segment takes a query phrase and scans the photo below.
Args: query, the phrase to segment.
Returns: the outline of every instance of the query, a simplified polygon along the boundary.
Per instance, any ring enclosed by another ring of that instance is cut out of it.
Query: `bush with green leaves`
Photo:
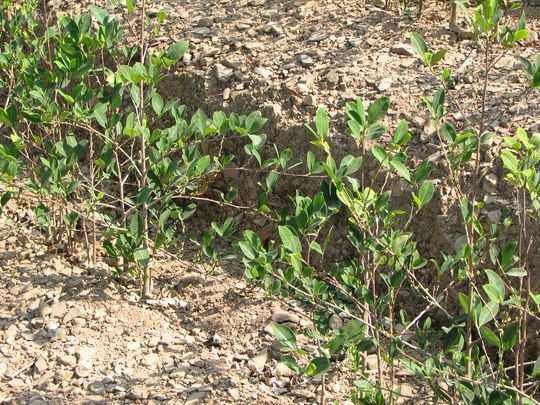
[[[107,254],[117,260],[118,272],[137,275],[144,297],[151,296],[151,259],[159,248],[175,247],[164,251],[174,254],[183,243],[186,220],[194,214],[197,200],[209,200],[203,196],[209,184],[235,157],[223,153],[223,143],[231,138],[245,137],[245,150],[256,157],[266,138],[260,131],[265,121],[258,112],[245,116],[216,112],[209,118],[200,110],[189,119],[185,117],[185,108],[174,98],[164,99],[157,86],[169,69],[180,61],[188,46],[186,40],[175,43],[168,50],[152,53],[149,48],[150,40],[158,34],[167,13],[161,12],[150,19],[143,4],[128,2],[128,13],[139,13],[137,42],[133,44],[123,37],[120,19],[93,5],[89,13],[73,17],[61,16],[56,25],[44,26],[39,17],[39,2],[30,0],[25,2],[5,1],[0,14],[2,45],[0,56],[0,86],[4,89],[0,111],[3,139],[0,149],[2,179],[11,183],[11,188],[2,197],[2,205],[6,204],[12,194],[26,193],[33,199],[35,216],[48,230],[54,243],[67,242],[68,252],[75,240],[85,238],[90,261],[96,262],[97,246],[102,243]],[[218,258],[210,243],[216,235],[227,236],[232,230],[232,220],[227,220],[224,225],[215,224],[202,240],[203,250],[213,261]],[[232,189],[214,202],[223,205],[231,204],[237,193]]]
[[[441,87],[432,98],[423,97],[438,138],[442,159],[438,166],[448,175],[443,183],[452,190],[466,239],[455,252],[443,253],[442,258],[424,259],[416,247],[413,224],[419,210],[429,203],[436,192],[434,182],[429,180],[435,166],[428,160],[414,164],[407,156],[407,146],[411,138],[406,122],[400,122],[384,145],[372,143],[388,132],[382,121],[389,108],[389,100],[384,97],[377,99],[366,110],[361,99],[347,103],[348,135],[355,139],[360,154],[335,161],[328,119],[323,109],[317,111],[312,143],[327,156],[319,163],[309,151],[307,171],[327,174],[319,192],[312,195],[294,194],[289,205],[273,212],[279,239],[264,243],[254,231],[246,231],[236,245],[242,253],[246,277],[265,286],[268,291],[286,297],[292,296],[310,304],[313,326],[301,332],[317,343],[318,350],[310,352],[299,346],[294,331],[284,325],[275,325],[274,332],[284,351],[282,361],[300,375],[321,376],[323,385],[321,403],[325,402],[324,379],[335,361],[343,358],[357,376],[350,398],[357,403],[370,404],[394,403],[401,393],[396,378],[396,368],[408,368],[430,386],[434,399],[450,403],[538,403],[540,359],[528,346],[540,319],[539,294],[533,290],[531,253],[535,247],[534,231],[538,229],[540,175],[538,171],[538,134],[529,135],[520,127],[514,137],[505,137],[506,148],[498,151],[509,181],[514,188],[517,209],[512,209],[510,200],[502,211],[502,223],[485,222],[480,188],[482,151],[498,136],[491,125],[507,111],[489,111],[487,90],[491,72],[499,58],[528,35],[523,14],[516,27],[500,26],[505,6],[496,0],[485,0],[472,10],[466,9],[482,56],[479,108],[473,112],[477,117],[465,120],[467,127],[457,129],[445,114],[448,108],[463,111],[454,90],[455,75],[450,68],[439,68],[447,50],[432,51],[419,35],[411,33],[412,46]],[[349,230],[347,239],[354,249],[353,257],[343,262],[330,263],[324,258],[329,245],[338,251],[332,232],[338,214],[347,216]],[[540,55],[533,61],[520,56],[528,83],[514,102],[519,102],[540,86]],[[414,290],[426,304],[409,314],[398,303],[398,293],[404,289]],[[390,185],[393,181],[405,181],[411,191],[410,204],[396,208]],[[370,378],[365,365],[366,355],[373,352],[377,361],[377,379]],[[379,165],[376,171],[364,166],[369,150]],[[434,275],[431,283],[421,282],[420,271]],[[457,311],[451,299],[450,290],[458,290]],[[346,318],[344,325],[331,321],[336,316]]]

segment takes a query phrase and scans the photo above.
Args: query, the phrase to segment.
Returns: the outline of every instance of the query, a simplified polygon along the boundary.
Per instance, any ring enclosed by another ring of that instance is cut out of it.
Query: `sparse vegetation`
[[[29,201],[36,223],[54,245],[65,244],[65,255],[82,242],[90,265],[104,255],[114,262],[116,281],[136,280],[141,299],[155,299],[152,277],[153,261],[158,254],[180,258],[190,237],[213,267],[223,260],[241,260],[246,280],[278,298],[299,300],[311,321],[301,332],[284,323],[275,323],[272,330],[281,350],[280,360],[301,379],[316,379],[320,384],[317,402],[327,403],[326,384],[334,368],[345,365],[353,377],[343,398],[359,404],[394,404],[403,400],[398,372],[408,370],[430,393],[429,402],[480,404],[535,404],[540,398],[540,359],[536,343],[540,321],[540,297],[532,252],[537,250],[540,219],[540,135],[518,128],[513,136],[502,136],[494,126],[513,106],[493,108],[487,91],[495,65],[528,36],[525,13],[509,27],[505,16],[520,5],[488,0],[467,7],[458,2],[469,21],[478,53],[474,62],[481,73],[468,84],[480,84],[473,111],[467,110],[454,88],[460,76],[444,65],[446,49],[435,50],[418,34],[410,33],[411,46],[436,84],[431,95],[423,98],[439,153],[420,159],[409,151],[413,137],[406,119],[391,127],[387,118],[393,107],[390,97],[381,96],[368,103],[361,95],[345,104],[346,134],[352,146],[344,157],[336,145],[334,124],[321,106],[308,127],[313,145],[304,157],[270,142],[263,130],[266,120],[258,110],[245,115],[215,111],[210,117],[200,110],[189,116],[178,99],[164,97],[158,86],[190,49],[187,41],[175,42],[166,51],[151,52],[150,42],[159,36],[167,15],[163,10],[150,16],[144,1],[128,0],[126,6],[136,40],[124,38],[121,19],[94,5],[87,14],[49,21],[39,18],[40,2],[4,1],[0,15],[0,102],[0,178],[3,182],[0,209],[7,207],[11,199]],[[444,182],[449,205],[456,208],[464,237],[450,250],[430,258],[418,244],[418,218],[442,194]],[[502,165],[510,200],[503,201],[500,218],[487,217],[482,192],[488,180],[483,155],[497,145],[492,161]],[[518,56],[527,83],[512,104],[517,105],[540,88],[540,54],[533,59]],[[225,171],[250,172],[259,179],[257,198],[250,201]],[[210,217],[202,231],[189,227],[198,204],[211,204],[225,214]],[[251,226],[237,230],[234,217],[239,214],[267,223],[265,234]],[[277,186],[291,180],[306,179],[319,186],[288,189],[287,196]],[[227,191],[209,195],[208,188],[217,178],[224,180]],[[413,292],[421,306],[405,306],[403,291]],[[458,122],[448,116],[448,109],[462,114]],[[408,198],[394,196],[396,183]],[[327,252],[344,252],[337,262]],[[453,25],[456,6],[452,4]]]

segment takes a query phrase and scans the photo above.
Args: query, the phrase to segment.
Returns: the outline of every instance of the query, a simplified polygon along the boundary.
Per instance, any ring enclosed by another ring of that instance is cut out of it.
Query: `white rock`
[[[301,64],[305,66],[310,66],[314,63],[312,58],[308,55],[304,54],[301,54],[299,58]]]
[[[215,67],[215,73],[218,80],[220,82],[224,83],[230,80],[234,74],[233,70],[226,67],[221,64],[216,64]]]
[[[379,83],[377,87],[377,89],[381,92],[388,90],[392,85],[393,82],[391,78],[383,78]]]

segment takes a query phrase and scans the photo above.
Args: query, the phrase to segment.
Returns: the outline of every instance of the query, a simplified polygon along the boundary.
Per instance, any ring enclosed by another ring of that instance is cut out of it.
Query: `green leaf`
[[[421,186],[419,191],[418,193],[418,197],[422,204],[422,206],[428,203],[433,197],[435,190],[433,183],[429,181],[425,181]]]
[[[290,355],[283,355],[281,358],[281,362],[291,369],[292,370],[299,375],[303,374],[302,368],[300,367],[294,358]]]
[[[388,166],[388,155],[384,149],[382,147],[378,146],[374,146],[371,150],[372,150],[372,153],[377,160],[386,167]]]
[[[446,48],[438,51],[433,54],[430,60],[430,66],[434,66],[443,59],[447,52]]]
[[[408,169],[404,164],[399,161],[395,159],[393,159],[390,163],[391,165],[396,171],[399,175],[405,179],[410,182],[411,178],[410,173]]]
[[[497,302],[491,301],[484,306],[482,308],[478,317],[478,325],[479,327],[483,326],[488,323],[495,318],[499,310],[499,305]]]
[[[390,98],[385,96],[379,98],[373,102],[370,106],[368,110],[368,125],[371,125],[377,122],[381,119],[387,114],[390,104]]]
[[[282,346],[280,350],[283,352],[288,352],[292,351],[294,352],[298,351],[297,342],[294,334],[290,328],[284,325],[278,324],[273,324],[273,332],[276,339]]]
[[[153,94],[151,102],[152,102],[152,107],[155,113],[159,116],[162,114],[164,105],[164,101],[160,94],[156,92]]]
[[[148,249],[142,248],[140,248],[134,251],[134,257],[136,261],[140,263],[144,266],[148,266],[150,257]]]
[[[513,348],[516,344],[518,340],[519,328],[519,322],[515,322],[504,329],[502,340],[503,347],[504,349],[509,350]]]
[[[166,54],[166,57],[171,60],[178,62],[183,56],[187,50],[189,46],[189,42],[187,41],[178,41],[170,47]]]
[[[128,11],[129,14],[133,14],[135,10],[136,0],[127,0],[126,3]]]
[[[105,20],[109,15],[107,11],[107,10],[101,8],[94,5],[90,5],[90,7],[89,7],[91,12],[98,21],[103,25]]]
[[[317,108],[315,124],[316,126],[316,132],[319,138],[319,139],[323,140],[328,134],[329,130],[328,117],[326,111],[321,107]]]
[[[514,277],[523,277],[527,275],[527,271],[523,268],[512,268],[505,273],[507,276]]]
[[[98,103],[94,108],[93,112],[96,120],[99,124],[101,126],[106,129],[108,123],[106,115],[107,111],[107,104],[102,103]]]
[[[503,162],[504,167],[511,172],[514,173],[518,171],[518,163],[517,159],[512,153],[509,149],[505,149],[501,151],[500,155]]]
[[[347,343],[347,338],[346,334],[342,333],[337,333],[328,343],[328,348],[329,350],[331,355],[335,355],[340,353],[343,349]]]
[[[322,356],[316,358],[312,360],[305,370],[305,374],[314,377],[327,373],[331,368],[331,361],[326,357]]]
[[[282,242],[285,248],[292,253],[302,253],[302,247],[301,243],[299,239],[291,229],[291,227],[287,226],[279,226],[278,231]]]
[[[534,364],[533,371],[531,376],[534,377],[539,374],[540,374],[540,355],[536,360]]]
[[[108,255],[113,258],[117,257],[117,254],[115,249],[112,243],[108,240],[104,240],[103,242],[103,246]]]
[[[490,345],[491,345],[498,348],[501,344],[500,340],[497,334],[490,329],[490,328],[486,326],[483,326],[479,328],[482,335]]]
[[[411,139],[411,136],[408,130],[408,125],[407,121],[403,120],[402,119],[396,128],[394,135],[391,142],[397,145],[402,146],[406,145]]]
[[[491,285],[495,287],[497,292],[497,301],[500,302],[504,301],[505,289],[504,281],[502,279],[498,274],[493,271],[488,269],[489,270],[485,270],[485,272],[487,276],[489,281],[489,285]]]
[[[421,36],[415,33],[411,33],[410,35],[411,43],[412,46],[415,51],[420,57],[424,62],[425,60],[424,56],[427,51],[428,53],[428,48],[425,42]]]
[[[139,212],[136,212],[132,217],[130,223],[129,230],[131,235],[136,238],[141,238],[144,233],[144,225],[142,217]]]

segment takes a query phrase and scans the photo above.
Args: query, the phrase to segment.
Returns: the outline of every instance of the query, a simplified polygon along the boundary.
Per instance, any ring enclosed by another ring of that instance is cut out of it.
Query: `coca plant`
[[[197,201],[202,200],[209,184],[235,157],[223,153],[223,142],[243,136],[247,140],[246,151],[256,156],[266,138],[260,131],[265,121],[258,113],[242,116],[217,112],[209,118],[200,110],[190,118],[185,117],[185,109],[176,98],[166,98],[158,89],[159,81],[182,57],[188,47],[187,41],[176,42],[165,51],[151,52],[148,44],[158,33],[167,15],[163,11],[151,18],[147,16],[144,3],[128,2],[127,13],[138,13],[138,27],[130,26],[138,40],[132,44],[123,37],[120,19],[93,5],[89,13],[73,17],[61,16],[56,25],[45,26],[45,33],[41,32],[37,1],[13,2],[3,2],[1,15],[2,43],[0,83],[4,89],[0,118],[4,140],[0,149],[2,178],[11,183],[11,190],[2,195],[2,206],[13,195],[22,193],[32,200],[34,215],[47,230],[55,246],[70,251],[75,241],[85,240],[89,261],[95,262],[102,245],[105,252],[115,260],[118,273],[136,275],[144,298],[152,295],[151,275],[152,259],[159,249],[175,254],[185,237],[186,221],[195,211]],[[213,259],[217,257],[211,246],[212,234],[204,238],[203,251]],[[214,224],[224,237],[232,230],[232,219],[222,225]],[[233,190],[222,194],[221,205],[230,204],[237,194]]]
[[[295,332],[285,325],[275,324],[274,333],[282,348],[282,361],[300,375],[321,378],[321,403],[325,402],[325,378],[335,362],[342,358],[358,375],[350,398],[357,403],[393,403],[401,396],[395,369],[406,367],[430,386],[434,398],[448,403],[535,403],[539,388],[540,358],[529,345],[540,317],[538,292],[533,289],[531,253],[537,249],[534,232],[538,227],[540,176],[538,172],[538,134],[528,134],[522,129],[516,129],[516,137],[505,137],[506,148],[497,152],[515,191],[516,209],[511,208],[511,200],[501,209],[501,221],[486,221],[480,186],[483,151],[500,139],[492,124],[508,112],[504,109],[494,111],[488,108],[488,88],[494,66],[507,50],[516,47],[527,35],[523,14],[516,27],[500,26],[504,5],[494,0],[485,0],[468,13],[481,53],[478,107],[469,118],[452,83],[459,79],[449,67],[439,68],[447,50],[432,51],[420,36],[411,33],[412,46],[430,71],[442,84],[432,98],[423,97],[438,139],[442,160],[436,164],[447,174],[445,182],[452,190],[466,240],[454,251],[428,261],[417,251],[411,226],[417,213],[435,194],[434,182],[428,180],[434,166],[428,161],[412,164],[407,157],[407,145],[411,138],[405,122],[400,122],[384,146],[371,143],[387,132],[381,121],[389,108],[389,100],[384,97],[374,101],[366,111],[361,98],[347,104],[348,134],[355,139],[359,150],[359,156],[347,156],[337,164],[328,135],[330,130],[325,111],[320,108],[316,115],[313,144],[327,156],[319,163],[308,153],[308,170],[327,173],[319,193],[307,196],[296,192],[288,206],[274,213],[279,239],[265,242],[253,231],[246,231],[237,244],[242,253],[246,277],[265,286],[270,292],[302,299],[310,304],[313,327],[301,331],[317,343],[317,349],[310,352],[299,345]],[[337,214],[346,215],[349,225],[347,239],[353,248],[352,258],[340,263],[330,263],[325,258],[328,246],[339,250],[332,233],[333,221]],[[534,61],[520,56],[528,83],[513,101],[517,104],[540,85],[540,55]],[[395,210],[390,183],[394,181],[406,182],[411,192],[410,204]],[[403,290],[413,290],[426,304],[410,314],[401,308],[397,296]],[[467,125],[457,129],[447,117],[447,108],[462,112]],[[370,378],[366,366],[367,353],[375,353],[377,379]],[[369,150],[378,164],[378,169],[368,171],[364,165]],[[418,273],[420,269],[434,276],[429,284],[424,283]],[[451,299],[450,290],[458,290],[457,303]],[[435,311],[439,314],[436,321],[431,317]]]

